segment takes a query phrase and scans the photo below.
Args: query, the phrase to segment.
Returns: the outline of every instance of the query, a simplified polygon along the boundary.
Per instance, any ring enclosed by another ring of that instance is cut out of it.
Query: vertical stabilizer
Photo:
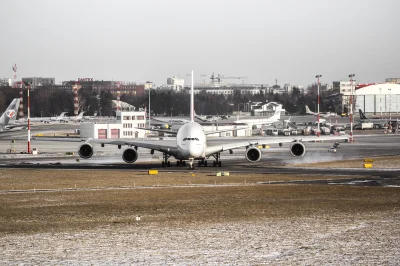
[[[190,122],[194,122],[194,85],[193,81],[194,79],[193,75],[193,71],[192,69],[191,76],[191,88],[190,105]]]
[[[362,111],[363,110],[359,109],[359,113],[360,119],[365,120],[367,120],[368,119]]]
[[[19,106],[20,100],[19,98],[15,98],[11,103],[6,110],[2,115],[0,118],[0,124],[5,125],[9,124],[11,121],[11,123],[15,122],[16,119]]]

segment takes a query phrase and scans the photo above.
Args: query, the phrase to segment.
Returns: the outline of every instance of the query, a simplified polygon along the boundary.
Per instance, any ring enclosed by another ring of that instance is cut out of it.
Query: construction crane
[[[207,75],[202,74],[200,75],[203,79],[204,86],[206,84],[205,79],[205,78]]]
[[[247,79],[247,77],[242,77],[232,76],[232,77],[221,75],[222,74],[215,75],[214,72],[213,72],[210,78],[212,80],[212,84],[217,85],[215,84],[220,85],[221,85],[221,80],[224,79]]]

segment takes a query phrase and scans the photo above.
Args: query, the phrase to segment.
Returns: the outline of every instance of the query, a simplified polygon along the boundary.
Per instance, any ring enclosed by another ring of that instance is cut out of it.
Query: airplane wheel
[[[201,161],[198,161],[198,167],[202,166],[201,165]]]
[[[216,165],[216,162],[214,160],[213,162],[213,167],[217,166]]]
[[[162,163],[162,167],[165,167],[165,163],[163,161]]]
[[[222,164],[220,160],[218,163],[219,168],[220,167],[221,167]]]
[[[186,162],[184,160],[182,163],[183,166],[186,166]]]
[[[177,161],[176,164],[178,166],[180,166],[180,161]]]
[[[170,161],[168,161],[167,164],[168,167],[172,166],[170,165]]]
[[[207,167],[207,161],[204,161],[204,166]]]

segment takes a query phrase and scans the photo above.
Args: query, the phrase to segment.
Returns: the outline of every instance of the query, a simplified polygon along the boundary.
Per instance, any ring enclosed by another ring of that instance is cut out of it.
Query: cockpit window
[[[190,141],[199,141],[199,139],[197,138],[184,138],[183,141],[187,141],[185,140]]]

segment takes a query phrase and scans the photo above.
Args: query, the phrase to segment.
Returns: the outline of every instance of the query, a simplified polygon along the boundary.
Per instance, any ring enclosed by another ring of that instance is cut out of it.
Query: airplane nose
[[[196,158],[201,156],[203,152],[199,146],[195,144],[193,144],[189,146],[189,151],[190,157],[192,157]]]

